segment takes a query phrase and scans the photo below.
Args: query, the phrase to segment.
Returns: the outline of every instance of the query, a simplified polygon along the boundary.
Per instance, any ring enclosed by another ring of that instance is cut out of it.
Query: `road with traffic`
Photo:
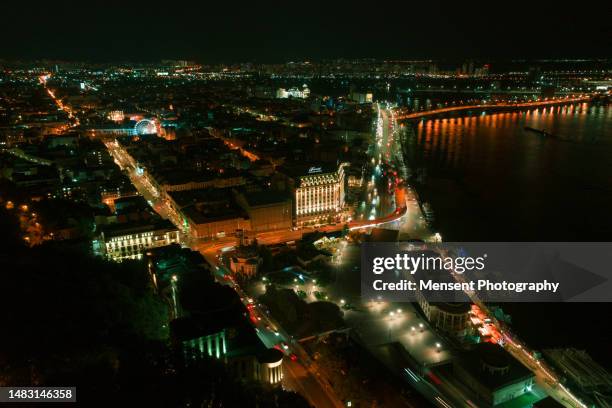
[[[372,151],[373,172],[367,186],[368,203],[363,205],[361,219],[352,220],[348,227],[354,229],[384,225],[410,232],[413,238],[419,237],[430,241],[433,237],[426,224],[415,192],[404,183],[408,175],[403,160],[399,143],[397,122],[401,120],[422,118],[441,114],[468,110],[519,109],[587,101],[591,98],[582,96],[576,97],[554,98],[550,100],[513,104],[491,104],[455,106],[413,113],[397,114],[391,109],[377,105],[376,138]],[[138,191],[163,218],[170,219],[181,232],[183,244],[201,252],[219,271],[223,266],[216,257],[221,250],[236,245],[236,237],[224,237],[216,240],[202,241],[190,237],[181,215],[176,212],[156,187],[154,181],[143,171],[129,154],[115,140],[104,143],[117,164],[124,170]],[[266,330],[256,327],[262,341],[270,346],[275,341],[275,337],[280,337],[289,351],[294,351],[302,357],[303,365],[292,360],[287,369],[288,380],[295,388],[308,387],[306,394],[311,395],[311,402],[320,407],[344,406],[322,378],[321,373],[309,371],[310,364],[308,355],[258,304],[253,308],[265,323]],[[539,384],[553,397],[567,407],[587,407],[564,386],[542,360],[536,358],[533,352],[512,333],[496,320],[485,304],[477,298],[472,298],[473,302],[496,323],[497,330],[503,334],[503,345],[509,353],[535,373]],[[267,245],[300,239],[306,230],[281,230],[258,233],[257,238],[260,243]],[[58,108],[67,113],[70,123],[65,130],[80,125],[79,119],[71,107],[64,104],[47,85],[48,76],[43,75],[38,79]],[[393,320],[400,318],[402,313],[392,309],[385,318]],[[237,284],[231,283],[247,304],[252,303]],[[325,231],[338,231],[342,225],[319,228]],[[446,402],[436,397],[439,407],[449,408]],[[388,184],[380,186],[381,171]],[[416,329],[412,326],[408,334]],[[403,202],[397,203],[398,196]],[[375,308],[381,306],[376,302]],[[223,281],[225,277],[217,277]]]
[[[298,382],[304,388],[294,389],[298,392],[303,389],[309,391],[303,394],[315,407],[328,408],[336,408],[344,406],[342,402],[335,394],[321,373],[311,364],[310,357],[303,349],[269,314],[263,306],[253,301],[233,279],[221,260],[219,254],[231,249],[237,244],[236,236],[229,236],[211,240],[201,240],[191,237],[184,225],[181,215],[174,210],[164,195],[157,190],[147,172],[141,171],[131,155],[115,140],[108,140],[104,143],[119,167],[126,173],[137,190],[150,204],[161,217],[171,220],[180,230],[182,244],[202,253],[205,258],[217,271],[215,278],[222,284],[231,285],[241,298],[251,314],[251,321],[255,328],[258,336],[267,347],[278,347],[286,354],[294,354],[299,360],[286,359],[287,386],[295,387]],[[288,229],[261,233],[256,236],[260,243],[266,245],[300,239],[305,231]],[[341,228],[343,226],[329,226],[330,230]]]
[[[368,228],[381,225],[407,232],[414,238],[432,240],[435,235],[431,233],[424,218],[415,192],[407,185],[402,177],[407,177],[400,154],[397,122],[398,118],[390,109],[377,106],[378,116],[376,127],[376,141],[372,156],[373,172],[366,188],[368,199],[364,216],[348,223],[351,229]],[[128,175],[136,188],[162,217],[169,219],[182,231],[183,244],[203,253],[213,266],[222,267],[217,257],[218,253],[236,245],[236,237],[225,237],[205,241],[192,238],[184,226],[183,217],[174,210],[156,188],[154,183],[117,141],[106,141],[106,146],[117,163]],[[313,372],[308,355],[258,304],[253,309],[263,321],[263,326],[256,325],[261,338],[268,347],[284,343],[288,351],[299,356],[301,362],[291,361],[287,370],[287,382],[299,390],[298,383],[307,388],[312,402],[322,407],[343,406],[320,372]],[[535,359],[524,344],[511,340],[515,337],[500,327],[506,341],[505,346],[510,353],[534,372],[538,381],[551,395],[568,407],[587,407],[568,391],[541,361]],[[287,229],[257,233],[257,239],[260,244],[268,245],[300,239],[304,233],[313,231],[309,229],[291,230]],[[367,324],[359,323],[362,331],[377,327],[377,322],[389,327],[401,320],[414,321],[404,317],[412,315],[413,311],[392,315],[394,304],[384,308],[386,315],[375,317]],[[398,333],[394,336],[397,340],[402,336],[414,336],[414,325],[405,328],[401,325],[394,329],[388,329],[390,339],[393,332]],[[441,392],[428,394],[441,408],[447,408],[448,402],[441,397]],[[430,330],[434,340],[424,342],[435,348],[434,353],[440,353],[440,341],[436,341],[434,331]],[[233,286],[248,305],[250,299],[235,282]],[[339,231],[343,225],[320,227],[321,231]],[[435,114],[459,109],[447,108],[430,114]],[[457,404],[461,399],[454,395],[453,404]],[[477,304],[487,311],[486,306],[476,300]],[[427,389],[437,389],[430,382]],[[469,406],[464,399],[460,406]],[[402,197],[403,202],[397,203],[397,197]],[[408,343],[414,339],[407,337]]]

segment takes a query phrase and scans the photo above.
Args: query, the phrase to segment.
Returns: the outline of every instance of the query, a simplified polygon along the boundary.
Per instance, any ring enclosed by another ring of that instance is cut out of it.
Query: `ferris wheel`
[[[135,124],[134,129],[134,134],[139,135],[146,135],[157,134],[157,126],[154,120],[146,119],[142,119]]]

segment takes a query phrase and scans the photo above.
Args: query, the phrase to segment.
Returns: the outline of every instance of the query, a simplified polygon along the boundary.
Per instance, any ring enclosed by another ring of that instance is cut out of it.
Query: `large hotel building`
[[[108,225],[101,228],[101,232],[99,237],[96,241],[108,258],[116,261],[120,261],[126,259],[142,259],[144,252],[148,249],[179,243],[179,232],[169,220],[162,220],[160,221],[141,221]]]
[[[293,207],[295,223],[299,226],[322,224],[335,221],[343,208],[345,199],[345,182],[344,163],[337,166],[316,165],[300,166],[282,169],[289,180],[289,188],[292,194],[294,203]]]

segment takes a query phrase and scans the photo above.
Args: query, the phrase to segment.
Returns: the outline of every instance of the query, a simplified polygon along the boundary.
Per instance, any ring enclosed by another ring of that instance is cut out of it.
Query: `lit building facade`
[[[304,174],[295,177],[294,195],[296,224],[300,226],[311,223],[316,224],[325,223],[339,215],[344,205],[345,199],[345,182],[344,165],[341,164],[336,170],[328,170],[319,166],[310,166]]]
[[[231,190],[226,188],[201,188],[167,192],[168,202],[173,211],[181,218],[183,226],[188,228],[191,235],[195,238],[212,238],[235,234],[237,230],[251,231],[251,224],[248,214],[236,204]]]
[[[471,303],[465,301],[451,302],[437,301],[440,299],[439,292],[434,290],[418,290],[415,292],[417,301],[423,313],[432,325],[441,331],[454,336],[461,338],[472,333],[473,329],[471,317]],[[430,276],[441,282],[451,282],[452,278],[447,272],[439,270],[434,271],[430,271]]]
[[[104,204],[108,206],[113,213],[115,212],[115,200],[122,198],[129,197],[134,197],[138,194],[136,190],[126,190],[118,187],[113,189],[103,189],[100,194],[100,201]]]
[[[260,352],[256,355],[248,354],[241,354],[228,358],[228,367],[230,372],[237,378],[244,381],[258,381],[263,384],[271,386],[280,386],[283,378],[282,362],[283,358],[283,354],[278,350],[273,348],[268,350]]]
[[[348,98],[355,102],[360,104],[371,103],[373,102],[373,94],[369,92],[351,92]]]
[[[112,225],[102,231],[100,235],[99,241],[107,257],[118,262],[125,259],[141,259],[145,251],[149,249],[179,243],[179,231],[168,221],[162,221],[157,223],[138,224],[136,225],[131,224],[125,225],[120,224]]]
[[[461,337],[466,335],[470,330],[470,319],[469,321],[471,306],[469,303],[431,303],[426,300],[424,296],[418,294],[417,297],[420,306],[424,314],[427,318],[434,326],[442,331]]]
[[[227,353],[226,330],[224,328],[218,332],[213,333],[199,337],[183,341],[182,346],[185,359],[190,360],[200,359],[205,356],[212,357],[217,359],[224,358]]]
[[[115,122],[121,122],[124,120],[125,116],[123,111],[121,110],[113,110],[115,111],[110,111],[108,114],[108,119]]]
[[[223,315],[228,311],[214,312],[209,317],[216,317],[215,322],[196,322],[192,319],[183,318],[175,320],[171,323],[178,345],[182,351],[185,363],[188,365],[206,358],[214,358],[225,363],[229,371],[236,379],[246,382],[258,381],[263,385],[273,387],[280,386],[283,378],[283,371],[282,364],[284,353],[274,348],[267,349],[261,341],[252,327],[240,316]],[[240,322],[234,321],[237,317],[242,320]],[[223,317],[229,318],[224,321]]]
[[[258,374],[257,379],[262,382],[272,385],[280,385],[283,378],[283,372],[282,365],[283,355],[279,350],[273,349],[269,349],[264,353],[260,353],[257,357]]]
[[[362,187],[363,185],[363,178],[360,174],[359,176],[355,175],[350,175],[348,178],[348,184],[349,188],[353,188],[357,189]]]
[[[287,89],[283,88],[278,88],[276,95],[277,98],[298,98],[305,99],[310,96],[310,92],[309,88],[304,84],[302,89],[300,89],[295,87]]]
[[[190,206],[182,210],[184,217],[184,221],[188,227],[191,235],[195,238],[216,238],[234,234],[239,230],[251,230],[250,220],[243,215],[234,211],[228,207],[226,215],[219,214],[213,215],[201,211],[195,206]]]
[[[262,260],[257,253],[256,247],[252,246],[245,246],[241,245],[229,256],[230,264],[230,269],[233,273],[249,277],[252,277],[256,275],[261,264]]]

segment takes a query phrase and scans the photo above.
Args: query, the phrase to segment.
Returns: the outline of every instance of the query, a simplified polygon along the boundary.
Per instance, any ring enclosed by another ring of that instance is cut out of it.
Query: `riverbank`
[[[407,140],[405,155],[414,175],[412,182],[422,201],[429,203],[435,215],[434,229],[442,234],[445,241],[608,241],[612,233],[612,219],[609,215],[612,199],[612,107],[582,105],[578,107],[559,107],[526,112],[502,113],[484,116],[430,120],[417,125]],[[612,328],[608,315],[610,304],[509,304],[503,308],[513,316],[515,331],[535,348],[570,346],[586,349],[598,363],[612,367],[612,353],[609,349],[609,332]],[[551,131],[557,138],[546,138],[524,130],[525,126]]]

